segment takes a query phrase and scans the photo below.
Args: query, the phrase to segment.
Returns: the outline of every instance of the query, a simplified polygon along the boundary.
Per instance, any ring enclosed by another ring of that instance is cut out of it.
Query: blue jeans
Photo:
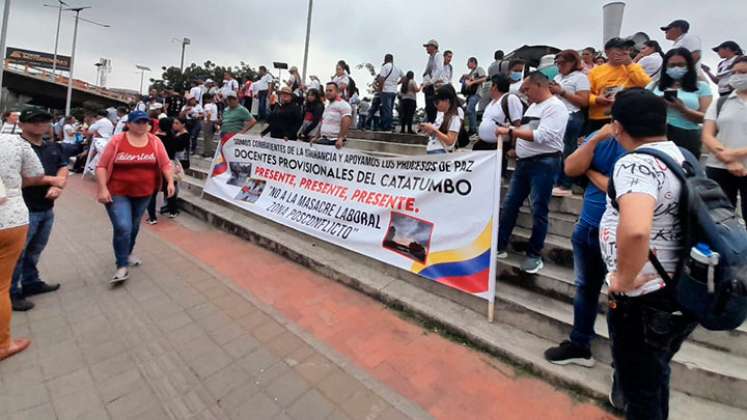
[[[367,115],[363,115],[359,114],[358,117],[357,129],[362,130],[367,128]]]
[[[626,403],[625,412],[627,420],[664,420],[668,418],[669,410],[669,389],[671,372],[670,363],[672,358],[679,350],[684,340],[690,335],[697,325],[695,321],[680,312],[678,306],[665,290],[634,298],[621,298],[613,296],[608,313],[608,323],[612,348],[612,354],[616,375]]]
[[[391,93],[380,92],[381,102],[381,110],[382,130],[387,131],[391,131],[393,128],[393,113],[394,105],[396,97],[396,93]]]
[[[134,247],[142,217],[152,196],[142,197],[112,196],[112,202],[105,206],[113,227],[113,246],[117,268],[127,267],[129,265],[128,261]]]
[[[259,91],[257,95],[259,103],[258,108],[258,116],[260,120],[266,120],[267,116],[267,103],[268,89],[263,91]]]
[[[583,113],[579,111],[569,115],[567,126],[564,139],[563,161],[578,148],[578,138],[582,135],[585,123],[585,117]],[[572,179],[566,176],[562,167],[562,165],[557,184],[561,187],[568,189],[570,189],[573,183]]]
[[[466,114],[469,124],[469,132],[477,132],[477,105],[480,100],[480,95],[472,95],[467,98],[467,103]]]
[[[39,212],[29,212],[29,224],[25,248],[19,259],[14,271],[12,278],[11,291],[11,295],[21,295],[23,287],[42,282],[39,276],[37,265],[41,254],[45,248],[50,237],[54,222],[54,214],[52,209]]]
[[[500,212],[498,242],[498,250],[506,250],[521,206],[528,196],[530,198],[533,221],[533,227],[526,254],[531,257],[539,257],[543,248],[548,229],[549,202],[551,198],[553,186],[560,168],[561,159],[559,154],[553,154],[517,160],[515,172],[511,178],[508,193],[505,198]]]
[[[606,267],[601,255],[599,240],[599,227],[591,227],[579,222],[576,226],[572,237],[576,290],[574,301],[574,323],[570,338],[571,342],[582,347],[589,348],[594,334],[594,323],[598,313],[597,309],[601,289],[607,272]]]

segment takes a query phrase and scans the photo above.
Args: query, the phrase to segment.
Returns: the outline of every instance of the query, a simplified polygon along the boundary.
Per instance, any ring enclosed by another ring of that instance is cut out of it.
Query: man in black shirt
[[[64,154],[59,144],[42,139],[49,132],[52,116],[43,110],[31,109],[21,112],[20,120],[22,131],[21,138],[28,141],[40,160],[45,170],[45,176],[31,184],[24,181],[22,192],[25,203],[29,210],[29,226],[25,248],[15,268],[10,291],[13,310],[26,311],[33,308],[34,304],[25,298],[30,296],[57,290],[61,285],[45,283],[40,279],[37,264],[41,254],[48,242],[54,221],[53,205],[55,201],[61,194],[65,186],[68,172]]]
[[[176,118],[180,115],[182,107],[185,105],[186,101],[182,92],[172,91],[167,91],[165,100],[166,110],[167,116],[171,118]]]

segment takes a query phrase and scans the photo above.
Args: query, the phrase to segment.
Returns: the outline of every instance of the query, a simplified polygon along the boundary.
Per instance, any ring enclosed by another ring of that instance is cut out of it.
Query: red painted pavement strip
[[[165,220],[157,225],[146,227],[160,238],[175,245],[228,278],[265,303],[273,305],[279,312],[352,361],[383,383],[424,408],[436,418],[445,419],[467,418],[486,419],[610,419],[616,418],[594,404],[574,402],[566,393],[536,378],[519,375],[511,366],[426,331],[419,326],[401,319],[397,314],[376,301],[267,250],[218,230],[196,233],[176,223]],[[95,186],[76,177],[70,180],[70,187],[90,194],[95,191]]]

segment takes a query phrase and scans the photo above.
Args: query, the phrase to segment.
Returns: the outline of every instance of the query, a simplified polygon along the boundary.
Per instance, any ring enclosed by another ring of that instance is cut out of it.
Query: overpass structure
[[[6,62],[4,70],[3,85],[12,94],[22,98],[29,98],[27,103],[38,106],[55,109],[64,109],[67,91],[68,77],[63,76],[40,68],[22,65],[17,63]],[[133,94],[128,94],[90,84],[73,78],[72,107],[82,107],[93,110],[113,106],[126,105],[137,100],[137,96]]]

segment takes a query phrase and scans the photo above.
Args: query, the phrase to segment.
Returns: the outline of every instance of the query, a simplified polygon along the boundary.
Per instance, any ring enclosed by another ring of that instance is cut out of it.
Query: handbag
[[[184,170],[181,163],[178,159],[175,159],[171,160],[172,167],[173,177],[176,182],[181,181],[184,175]]]

